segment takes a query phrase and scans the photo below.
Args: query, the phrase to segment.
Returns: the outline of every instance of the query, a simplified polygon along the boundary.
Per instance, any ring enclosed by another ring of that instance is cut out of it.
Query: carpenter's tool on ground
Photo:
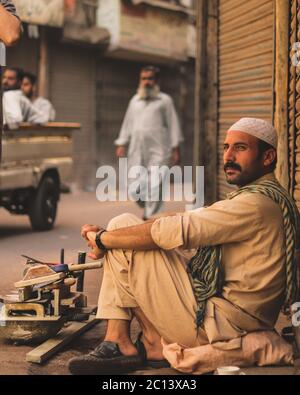
[[[65,264],[64,260],[56,264],[50,264],[25,256],[27,260],[26,267],[22,280],[14,283],[16,290],[9,295],[0,298],[3,305],[0,316],[0,337],[11,340],[18,343],[32,343],[41,342],[51,337],[55,336],[68,321],[84,321],[76,326],[76,331],[69,330],[65,333],[81,333],[85,327],[89,328],[94,323],[98,322],[93,315],[96,309],[87,305],[87,298],[85,294],[81,292],[75,292],[70,288],[76,285],[78,280],[77,276],[78,272],[83,273],[84,270],[90,270],[97,269],[102,267],[102,261],[90,263],[82,264],[85,260],[83,252],[78,264]],[[83,289],[83,277],[80,278],[80,285]],[[47,355],[52,355],[48,348]],[[65,339],[64,342],[58,344],[66,344]]]

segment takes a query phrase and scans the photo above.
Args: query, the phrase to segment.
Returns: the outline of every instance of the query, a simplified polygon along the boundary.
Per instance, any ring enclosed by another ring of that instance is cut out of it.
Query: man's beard
[[[25,94],[23,91],[23,93],[30,101],[32,99],[34,95],[33,91],[30,92]]]
[[[137,93],[141,99],[146,100],[156,98],[159,93],[160,93],[160,89],[158,85],[154,85],[153,87],[139,87]]]
[[[3,84],[2,87],[4,92],[15,90],[19,90],[21,88],[17,86],[7,86]]]
[[[244,186],[256,180],[262,176],[262,175],[259,168],[255,169],[254,170],[250,172],[242,169],[240,165],[234,162],[228,162],[224,165],[224,169],[226,177],[227,182],[231,185],[236,185],[240,187]],[[227,175],[226,170],[229,169],[233,169],[239,171],[236,175],[231,178]]]

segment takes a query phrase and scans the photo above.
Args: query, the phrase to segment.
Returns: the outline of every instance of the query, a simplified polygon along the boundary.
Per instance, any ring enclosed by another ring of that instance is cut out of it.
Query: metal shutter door
[[[223,169],[223,145],[227,129],[241,117],[258,117],[272,122],[273,106],[273,81],[274,59],[274,20],[275,6],[273,0],[250,0],[246,2],[239,0],[219,0],[219,38],[218,42],[219,56],[219,90],[218,149],[218,198],[225,198],[227,193],[233,189],[227,184]]]
[[[57,121],[72,122],[80,122],[83,128],[79,131],[74,133],[74,181],[81,187],[88,187],[95,183],[95,171],[93,141],[95,130],[95,68],[95,64],[94,53],[83,47],[79,47],[54,43],[50,48],[50,60],[51,58],[49,95],[57,112]]]

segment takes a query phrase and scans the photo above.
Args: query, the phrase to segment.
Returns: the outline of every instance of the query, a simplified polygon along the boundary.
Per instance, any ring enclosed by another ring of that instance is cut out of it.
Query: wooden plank
[[[36,266],[26,268],[27,271],[22,280],[24,281],[31,280],[35,278],[38,278],[47,276],[52,275],[57,273],[46,265],[34,265]]]
[[[47,360],[78,336],[82,334],[89,329],[96,325],[100,320],[94,317],[90,317],[89,321],[81,322],[74,322],[67,327],[63,329],[54,337],[41,344],[41,345],[26,354],[26,361],[29,362],[40,364]]]
[[[65,277],[66,277],[65,273],[58,273],[56,274],[55,274],[47,276],[35,278],[28,280],[22,280],[18,282],[17,282],[13,285],[17,288],[21,288],[32,285],[45,283],[48,282],[54,282],[64,278]]]
[[[59,316],[60,314],[60,289],[53,289],[54,300],[51,303],[54,310],[54,316]]]
[[[78,129],[82,128],[80,123],[64,122],[50,122],[43,125],[36,125],[29,123],[23,122],[25,123],[20,123],[20,129],[40,130],[55,129]]]

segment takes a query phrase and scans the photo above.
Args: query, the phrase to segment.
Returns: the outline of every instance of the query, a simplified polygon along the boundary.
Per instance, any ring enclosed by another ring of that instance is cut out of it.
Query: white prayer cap
[[[238,131],[246,133],[256,137],[261,140],[269,144],[276,149],[277,147],[278,139],[276,130],[271,123],[261,119],[253,118],[242,118],[233,125],[232,125],[228,131]]]

